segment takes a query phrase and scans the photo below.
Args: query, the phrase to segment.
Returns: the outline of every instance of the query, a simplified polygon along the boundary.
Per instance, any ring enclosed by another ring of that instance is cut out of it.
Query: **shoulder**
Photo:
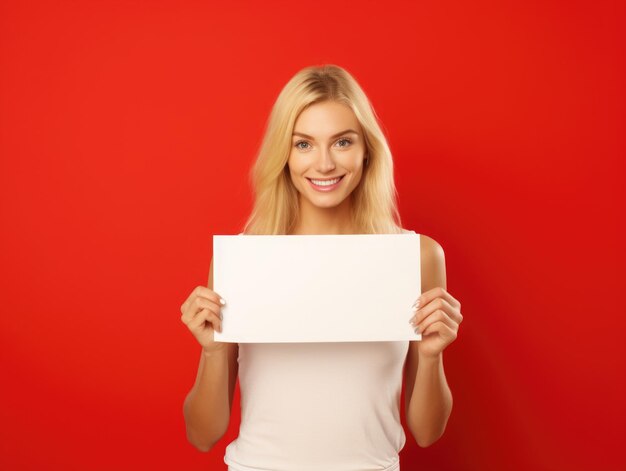
[[[420,238],[420,256],[422,292],[426,291],[438,286],[446,288],[445,259],[445,253],[443,247],[434,239],[424,234],[418,234]],[[402,228],[403,233],[416,234],[416,231],[409,230]]]
[[[443,248],[437,241],[430,237],[424,234],[420,234],[420,250],[422,257],[429,259],[436,260],[442,260],[445,258],[445,254]]]
[[[422,280],[422,292],[427,291],[435,287],[441,287],[446,288],[445,253],[442,246],[434,239],[426,235],[420,234],[420,256]]]

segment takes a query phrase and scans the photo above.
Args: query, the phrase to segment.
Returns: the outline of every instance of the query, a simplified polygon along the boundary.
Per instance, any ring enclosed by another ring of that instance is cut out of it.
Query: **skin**
[[[311,137],[293,136],[288,163],[290,176],[299,193],[300,213],[292,234],[354,234],[350,221],[351,194],[361,181],[366,151],[362,130],[355,115],[347,106],[333,102],[313,104],[301,113],[295,123],[294,131]],[[446,380],[443,365],[443,350],[456,339],[459,325],[463,318],[460,311],[461,304],[446,290],[445,258],[443,248],[430,237],[420,234],[421,248],[421,275],[422,281],[419,310],[414,311],[411,320],[415,321],[422,334],[422,341],[410,341],[404,368],[405,400],[404,406],[407,425],[419,446],[428,447],[443,435],[452,407],[452,395]],[[203,346],[196,382],[185,400],[184,409],[188,440],[201,451],[209,451],[223,436],[228,428],[238,370],[238,343],[213,342],[213,324],[218,332],[222,332],[220,296],[213,291],[213,263],[211,259],[208,287],[197,287],[181,307],[182,319]],[[345,175],[339,186],[331,192],[321,193],[312,188],[306,177],[323,178]],[[355,134],[334,135],[348,129],[356,130]]]
[[[354,234],[349,217],[352,203],[351,194],[361,180],[366,149],[361,127],[352,110],[345,105],[334,102],[324,102],[312,105],[301,112],[294,126],[291,151],[288,160],[288,165],[292,182],[298,190],[300,206],[299,216],[292,234]],[[317,192],[306,177],[325,179],[345,175],[335,190],[327,193]],[[331,136],[349,129],[357,133],[346,133],[335,137]],[[312,137],[307,138],[297,134],[305,134]]]
[[[461,305],[446,289],[445,256],[442,247],[430,237],[420,234],[421,246],[421,257],[422,293],[416,300],[419,304],[419,309],[414,308],[414,315],[410,321],[422,335],[422,341],[410,341],[404,369],[405,399],[405,413],[408,427],[416,441],[422,447],[426,447],[437,441],[444,433],[451,412],[453,400],[451,392],[446,380],[443,364],[443,350],[456,339],[459,325],[463,318],[460,309]]]

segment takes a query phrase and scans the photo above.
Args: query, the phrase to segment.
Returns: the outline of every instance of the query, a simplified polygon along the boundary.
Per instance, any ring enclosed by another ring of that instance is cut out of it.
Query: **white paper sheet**
[[[328,342],[421,340],[421,334],[416,334],[408,320],[414,315],[410,307],[421,293],[420,254],[420,235],[412,232],[401,234],[306,235],[213,235],[213,288],[227,303],[221,309],[223,333],[215,332],[215,340],[222,342]]]

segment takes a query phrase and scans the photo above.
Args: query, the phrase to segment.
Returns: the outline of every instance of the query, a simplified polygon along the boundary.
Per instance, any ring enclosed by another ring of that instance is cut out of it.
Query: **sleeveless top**
[[[400,421],[400,404],[403,369],[410,341],[379,341],[371,342],[239,343],[239,372],[241,419],[238,437],[226,446],[224,461],[232,471],[400,471],[399,452],[405,446],[406,436]],[[416,232],[402,229],[405,234]]]

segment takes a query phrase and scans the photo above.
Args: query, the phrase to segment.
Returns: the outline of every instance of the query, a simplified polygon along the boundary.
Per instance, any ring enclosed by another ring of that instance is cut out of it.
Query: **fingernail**
[[[415,309],[416,311],[418,307],[419,309],[420,302],[420,298],[418,298],[413,305],[416,309]]]
[[[413,306],[412,308],[412,312],[416,312],[418,309],[418,307],[417,306]]]
[[[410,324],[413,324],[415,320],[415,317],[412,317],[409,321]]]
[[[224,302],[223,298],[220,297],[220,303],[223,305],[225,305],[225,300]]]

